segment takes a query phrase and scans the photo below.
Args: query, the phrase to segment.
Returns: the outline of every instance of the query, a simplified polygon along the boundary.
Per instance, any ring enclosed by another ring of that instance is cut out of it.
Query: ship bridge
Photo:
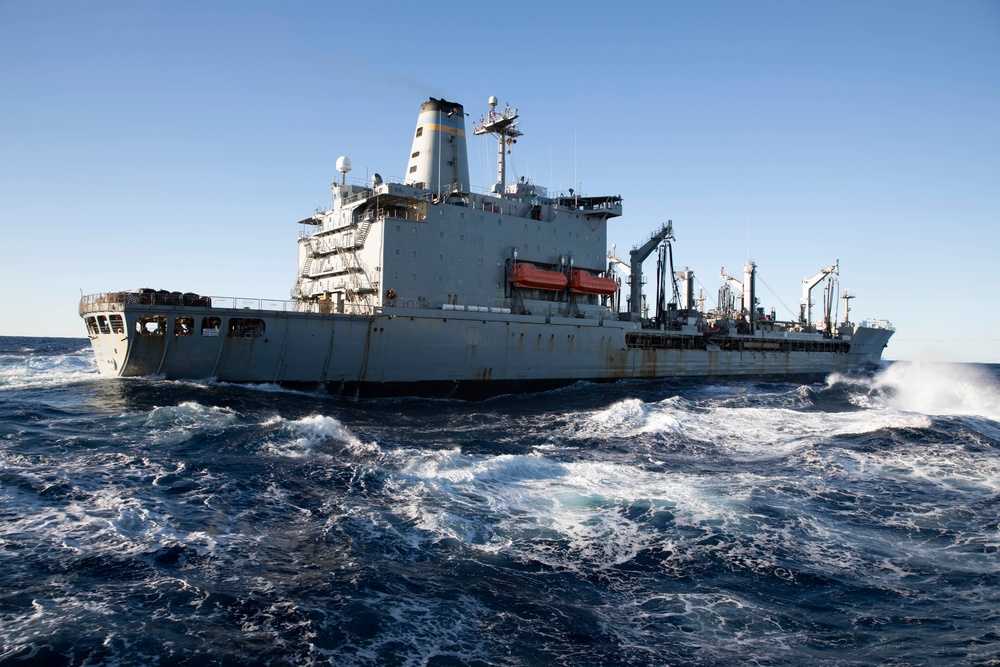
[[[557,199],[558,205],[575,211],[587,217],[594,217],[605,220],[612,217],[618,217],[622,215],[622,196],[562,196]]]

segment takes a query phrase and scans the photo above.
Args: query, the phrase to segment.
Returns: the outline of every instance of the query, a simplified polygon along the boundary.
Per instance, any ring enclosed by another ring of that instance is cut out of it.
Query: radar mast
[[[496,96],[491,96],[488,101],[490,109],[486,117],[482,117],[474,129],[474,135],[491,134],[498,138],[498,167],[496,188],[502,197],[505,191],[505,160],[506,148],[516,143],[516,138],[523,134],[518,128],[518,109],[511,109],[507,104],[502,112],[496,110],[498,102]]]

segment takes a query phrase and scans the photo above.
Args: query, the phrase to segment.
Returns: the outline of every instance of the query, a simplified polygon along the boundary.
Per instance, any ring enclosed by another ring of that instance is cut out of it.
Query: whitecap
[[[143,427],[156,444],[176,445],[187,441],[198,434],[208,432],[221,432],[239,419],[238,414],[230,408],[214,406],[205,406],[196,402],[188,401],[175,406],[156,407],[147,415]]]
[[[53,387],[81,381],[90,381],[98,377],[97,362],[90,347],[69,354],[55,355],[0,355],[0,390],[11,390]]]
[[[674,511],[687,515],[681,522],[695,524],[717,518],[721,502],[703,487],[702,479],[678,474],[669,479],[628,466],[605,462],[558,462],[533,454],[476,458],[452,450],[441,452],[410,452],[410,462],[390,477],[386,488],[401,515],[436,539],[449,538],[488,552],[502,551],[514,558],[572,570],[606,569],[625,563],[663,538],[659,530],[651,530],[650,522],[675,521],[675,516],[665,520],[661,513]]]
[[[599,437],[636,441],[651,436],[663,442],[688,444],[695,442],[728,450],[730,454],[748,457],[783,457],[797,450],[837,436],[866,434],[885,429],[912,428],[928,428],[932,423],[925,415],[902,412],[881,406],[877,409],[860,411],[830,412],[800,410],[785,407],[729,406],[701,406],[678,397],[671,397],[657,403],[648,404],[638,399],[627,399],[595,413],[578,415],[564,433],[556,434],[556,439],[565,440]]]
[[[330,456],[322,449],[331,445],[359,454],[378,452],[378,447],[375,443],[364,444],[360,439],[338,420],[332,417],[317,414],[290,421],[280,417],[273,418],[265,422],[264,426],[273,428],[277,433],[277,437],[268,440],[261,446],[261,453],[267,455],[294,458],[310,456]]]

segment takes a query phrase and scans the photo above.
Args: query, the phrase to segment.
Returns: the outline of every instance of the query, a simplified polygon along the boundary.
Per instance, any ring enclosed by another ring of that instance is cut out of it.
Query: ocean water
[[[673,381],[575,385],[561,390],[471,403],[404,399],[360,401],[258,385],[99,378],[86,339],[0,338],[0,663],[15,665],[912,665],[1000,665],[1000,366],[897,363],[863,376],[833,376],[812,385],[750,381]]]

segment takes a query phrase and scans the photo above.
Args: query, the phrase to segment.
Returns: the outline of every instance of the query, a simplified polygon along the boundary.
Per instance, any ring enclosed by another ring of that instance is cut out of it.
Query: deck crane
[[[835,260],[831,265],[823,269],[811,278],[804,278],[802,282],[802,297],[800,301],[800,315],[799,319],[800,323],[803,327],[808,327],[812,325],[812,307],[811,292],[814,287],[829,276],[839,274],[839,260]],[[829,307],[826,308],[825,322],[828,327],[830,321],[829,312]]]
[[[737,296],[742,300],[743,283],[725,272],[725,267],[720,267],[720,274],[723,284],[719,291],[718,300],[719,307],[722,311],[725,317],[729,318],[733,317],[734,309],[734,297]],[[734,293],[733,286],[739,289],[735,295]]]
[[[633,248],[630,252],[630,303],[631,319],[638,322],[641,318],[642,290],[642,264],[663,240],[668,242],[673,239],[672,226],[672,221],[668,220],[641,245]]]

